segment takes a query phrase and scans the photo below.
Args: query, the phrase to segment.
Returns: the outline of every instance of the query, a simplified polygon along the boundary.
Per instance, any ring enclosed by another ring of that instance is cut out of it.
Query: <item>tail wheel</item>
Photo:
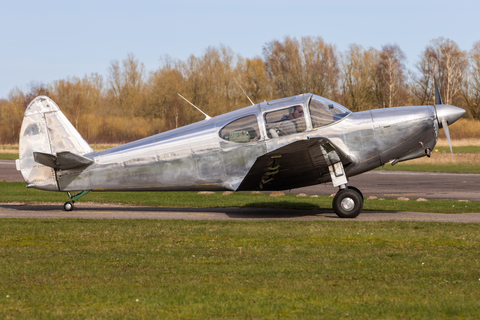
[[[64,210],[67,211],[72,211],[74,207],[73,203],[71,202],[65,202],[63,206]]]
[[[344,218],[354,218],[358,216],[361,212],[363,207],[363,199],[360,192],[351,188],[339,190],[333,200],[333,210],[339,217]]]

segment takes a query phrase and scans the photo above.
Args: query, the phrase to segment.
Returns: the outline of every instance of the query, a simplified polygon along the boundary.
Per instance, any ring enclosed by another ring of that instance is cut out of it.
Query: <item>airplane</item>
[[[21,129],[19,143],[19,159],[15,162],[29,188],[66,192],[70,200],[62,206],[65,211],[74,210],[74,202],[91,191],[278,191],[332,182],[333,186],[339,188],[332,202],[333,211],[341,218],[355,218],[362,212],[364,198],[360,190],[348,184],[348,178],[371,170],[388,163],[393,164],[430,155],[436,144],[440,127],[444,129],[451,148],[448,126],[464,115],[465,110],[454,106],[442,104],[438,88],[435,83],[436,104],[427,106],[409,106],[354,112],[329,99],[310,93],[260,103],[211,118],[207,116],[204,120],[99,152],[93,150],[50,98],[43,96],[36,97],[26,109]]]

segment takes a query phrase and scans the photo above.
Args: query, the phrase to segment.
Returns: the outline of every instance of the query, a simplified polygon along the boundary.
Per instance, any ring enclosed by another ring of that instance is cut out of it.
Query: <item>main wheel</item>
[[[65,202],[63,206],[64,210],[67,211],[72,211],[74,207],[72,202]]]
[[[352,186],[348,186],[347,188],[355,191],[359,193],[361,197],[362,201],[363,204],[364,198],[364,197],[361,191],[357,188]]]
[[[342,218],[354,218],[358,216],[361,212],[363,207],[363,199],[360,193],[353,189],[343,189],[338,191],[333,200],[333,209],[336,214]]]

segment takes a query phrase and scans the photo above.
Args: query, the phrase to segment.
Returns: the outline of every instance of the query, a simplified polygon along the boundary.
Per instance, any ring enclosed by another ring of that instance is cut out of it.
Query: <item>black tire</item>
[[[348,186],[347,188],[355,191],[359,193],[361,197],[362,201],[363,204],[364,198],[364,197],[361,191],[357,188],[352,186]]]
[[[67,211],[72,211],[74,207],[73,203],[71,202],[65,202],[63,206],[64,210]]]
[[[333,209],[336,214],[341,218],[354,218],[358,216],[361,212],[363,207],[363,200],[359,192],[353,189],[343,189],[338,191],[333,200]]]

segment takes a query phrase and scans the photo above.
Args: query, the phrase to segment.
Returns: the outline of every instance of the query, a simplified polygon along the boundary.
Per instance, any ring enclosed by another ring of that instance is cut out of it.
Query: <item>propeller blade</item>
[[[435,94],[435,101],[436,99],[435,104],[437,105],[439,105],[443,104],[441,98],[437,83],[435,75],[434,77]]]
[[[453,153],[452,146],[449,133],[448,124],[446,120],[444,119],[442,122],[442,126],[445,132],[445,134],[447,138],[450,148],[452,156],[453,156]]]

